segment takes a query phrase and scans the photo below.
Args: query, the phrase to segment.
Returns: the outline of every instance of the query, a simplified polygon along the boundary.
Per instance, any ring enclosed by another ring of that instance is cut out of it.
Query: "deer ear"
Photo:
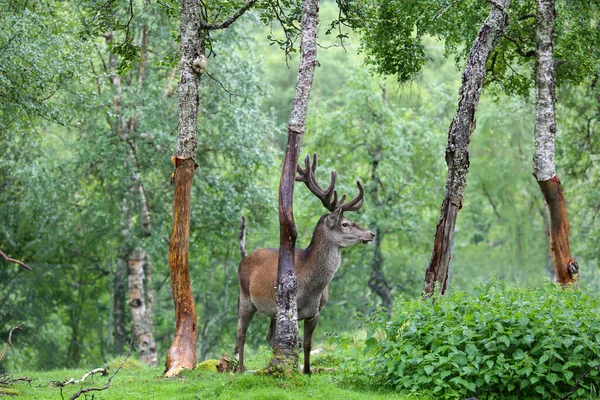
[[[334,227],[342,216],[343,212],[341,207],[336,207],[336,208],[327,218],[328,226],[330,227]]]

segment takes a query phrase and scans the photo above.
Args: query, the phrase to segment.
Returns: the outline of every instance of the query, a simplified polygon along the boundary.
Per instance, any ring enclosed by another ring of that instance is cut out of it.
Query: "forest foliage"
[[[121,244],[122,203],[130,187],[131,166],[128,145],[115,134],[115,124],[135,116],[138,126],[131,134],[136,144],[137,169],[145,188],[153,226],[151,236],[140,234],[140,214],[133,215],[131,245],[143,245],[153,259],[154,323],[159,356],[168,348],[174,324],[167,257],[172,189],[170,182],[177,125],[176,99],[178,22],[175,2],[35,2],[0,0],[0,60],[0,250],[31,265],[30,273],[12,264],[0,263],[0,334],[25,321],[23,332],[2,367],[12,371],[88,366],[121,354],[126,349],[113,347],[113,298],[120,285],[115,285],[116,258]],[[422,2],[403,2],[403,8],[391,0],[343,22],[352,25],[362,18],[366,24],[354,31],[341,23],[335,2],[322,1],[319,57],[302,154],[319,153],[321,182],[332,168],[345,178],[338,183],[341,191],[354,192],[354,177],[364,183],[368,194],[356,222],[381,235],[380,254],[372,246],[347,249],[342,255],[342,264],[330,287],[330,303],[322,313],[315,341],[326,341],[326,334],[363,328],[364,322],[351,316],[371,314],[382,300],[369,288],[374,264],[378,261],[393,299],[419,297],[445,185],[444,151],[448,126],[455,110],[460,76],[453,56],[464,61],[466,39],[473,37],[486,11],[471,1],[425,7]],[[295,53],[282,51],[291,41],[271,19],[274,9],[258,8],[228,30],[211,35],[209,75],[202,78],[197,177],[194,181],[190,246],[190,269],[198,315],[198,354],[200,360],[232,351],[235,341],[239,220],[244,215],[248,225],[247,248],[277,247],[277,191],[297,59]],[[525,19],[511,26],[510,36],[523,41],[521,48],[509,40],[502,40],[490,83],[504,90],[484,91],[471,144],[471,165],[464,203],[457,225],[450,288],[472,293],[475,280],[497,279],[531,289],[553,278],[548,249],[548,215],[532,173],[534,108],[530,69],[533,61],[517,53],[531,50],[531,21]],[[600,290],[598,209],[600,145],[598,63],[588,62],[597,56],[598,31],[592,11],[580,2],[559,2],[559,24],[567,35],[558,37],[557,51],[567,67],[559,69],[557,162],[563,181],[570,219],[572,249],[589,290]],[[316,221],[324,212],[304,187],[297,187],[295,209],[299,247],[307,246]],[[268,320],[258,318],[246,344],[254,349],[263,344]],[[148,58],[143,75],[139,66],[143,25],[149,27]],[[397,43],[382,35],[394,28],[415,33],[409,43]],[[112,21],[98,20],[96,12],[101,4],[111,4]],[[532,2],[516,2],[515,16],[531,13]],[[232,9],[234,2],[215,2],[215,16]],[[294,27],[295,2],[283,2],[290,8],[288,27]],[[419,16],[416,27],[406,23],[412,12]],[[376,60],[391,54],[402,59]],[[111,79],[120,75],[120,89]],[[113,105],[117,97],[121,106],[119,113]],[[388,51],[409,48],[410,53]],[[445,21],[442,27],[428,22]]]

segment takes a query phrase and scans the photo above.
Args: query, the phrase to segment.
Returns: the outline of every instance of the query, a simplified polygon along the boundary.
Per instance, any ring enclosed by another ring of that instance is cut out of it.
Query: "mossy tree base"
[[[263,370],[263,374],[275,377],[280,377],[291,378],[295,375],[299,373],[299,357],[298,353],[294,353],[288,354],[276,354],[272,357]]]

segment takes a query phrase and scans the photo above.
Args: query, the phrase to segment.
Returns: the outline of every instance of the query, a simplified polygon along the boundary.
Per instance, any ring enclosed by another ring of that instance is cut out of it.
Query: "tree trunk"
[[[303,0],[302,11],[300,61],[299,69],[288,129],[288,140],[280,183],[279,193],[280,248],[279,253],[277,283],[277,305],[276,328],[273,340],[274,356],[267,367],[268,371],[275,373],[297,369],[298,363],[298,322],[296,292],[296,276],[294,255],[297,232],[293,215],[293,201],[294,185],[302,135],[305,130],[305,123],[317,59],[316,39],[318,16],[318,0]]]
[[[441,209],[441,215],[437,226],[431,260],[426,271],[423,297],[429,297],[437,293],[443,295],[447,289],[450,263],[452,255],[452,244],[458,212],[462,206],[462,201],[466,184],[466,176],[469,165],[469,157],[468,146],[471,135],[475,128],[475,114],[485,78],[486,68],[486,63],[491,53],[501,38],[508,24],[508,11],[510,0],[497,0],[491,3],[491,10],[487,18],[474,41],[462,75],[462,83],[459,93],[459,100],[457,112],[450,126],[446,151],[446,162],[448,166],[448,175],[445,194]]]
[[[158,364],[156,344],[152,333],[153,323],[152,306],[153,298],[151,290],[151,262],[148,254],[140,248],[137,248],[131,252],[128,264],[129,270],[129,299],[128,304],[130,309],[141,361],[151,366],[157,366]],[[146,284],[144,284],[144,270],[146,270]]]
[[[141,176],[140,167],[137,156],[137,148],[135,138],[135,132],[137,127],[138,115],[135,104],[133,108],[133,115],[127,119],[121,103],[122,97],[122,87],[120,78],[115,72],[118,57],[114,54],[110,54],[109,64],[111,80],[114,90],[113,105],[115,118],[107,117],[112,129],[123,145],[123,149],[127,155],[125,167],[129,174],[129,189],[123,193],[123,200],[121,222],[121,235],[116,264],[113,304],[114,326],[114,352],[122,355],[126,341],[125,300],[125,283],[128,273],[131,274],[131,259],[139,259],[137,254],[138,250],[132,250],[139,238],[134,237],[132,227],[134,215],[138,214],[142,235],[147,237],[151,235],[151,217]],[[156,351],[152,331],[153,324],[152,320],[143,322],[145,341],[152,344],[148,348],[154,348],[154,359],[151,355],[153,350],[147,349],[138,341],[138,349],[141,359],[152,365],[156,365]],[[141,93],[145,75],[149,34],[148,26],[144,24],[142,31],[141,55],[136,87],[137,95]],[[112,34],[107,34],[107,41],[109,45],[113,38]],[[135,281],[137,277],[129,275],[129,282]],[[134,206],[136,196],[138,200],[138,208]],[[143,265],[140,263],[141,272],[143,277]],[[141,322],[134,320],[134,325]],[[151,311],[148,316],[152,318]],[[143,279],[141,282],[143,291]],[[129,303],[131,310],[131,299]]]
[[[381,300],[381,305],[389,311],[392,311],[392,296],[389,284],[386,279],[383,270],[384,261],[381,249],[381,245],[384,233],[377,224],[377,221],[374,221],[375,237],[375,243],[372,262],[371,263],[372,270],[368,285],[372,292],[379,296]],[[372,158],[371,167],[371,177],[370,194],[377,207],[382,206],[379,196],[379,179],[377,174],[377,170],[382,154],[382,150],[380,144],[374,149],[369,151]],[[383,100],[385,103],[385,87],[383,92]]]
[[[555,109],[555,68],[553,56],[553,31],[555,15],[554,0],[536,0],[537,11],[536,16],[536,109],[535,134],[534,175],[543,194],[550,213],[550,245],[555,276],[557,280],[561,285],[565,286],[575,282],[578,271],[578,265],[571,256],[568,237],[570,232],[564,197],[560,181],[555,172],[555,138],[556,132]]]
[[[125,306],[126,301],[125,284],[128,272],[127,263],[131,249],[130,247],[131,211],[127,196],[125,194],[122,201],[121,216],[121,234],[119,246],[117,250],[116,265],[115,273],[113,283],[113,354],[118,355],[123,354],[125,344],[127,341],[126,317]]]
[[[199,28],[200,16],[199,9],[200,3],[194,0],[181,0],[180,5],[181,22],[180,27],[180,77],[178,89],[179,114],[178,135],[175,158],[173,217],[173,225],[169,253],[169,261],[173,296],[175,307],[176,331],[172,344],[167,354],[165,375],[169,377],[176,375],[184,369],[191,369],[195,367],[196,359],[197,328],[196,321],[196,309],[191,287],[188,265],[188,254],[190,223],[191,193],[198,139],[197,126],[199,99],[198,90],[201,72],[195,64],[206,63],[205,49]]]
[[[376,294],[381,298],[381,305],[389,311],[392,311],[392,297],[388,282],[387,281],[383,272],[383,257],[381,251],[381,244],[384,234],[378,227],[376,227],[375,246],[372,263],[372,270],[370,279],[367,286]]]

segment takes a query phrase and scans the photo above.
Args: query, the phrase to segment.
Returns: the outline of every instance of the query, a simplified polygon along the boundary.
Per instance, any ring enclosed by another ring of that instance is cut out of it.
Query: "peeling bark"
[[[450,126],[446,151],[446,162],[448,166],[448,175],[444,199],[442,204],[440,219],[437,226],[431,260],[426,270],[423,297],[429,297],[437,293],[443,295],[446,291],[448,286],[449,268],[452,256],[452,245],[457,216],[462,205],[469,163],[469,154],[468,147],[471,135],[475,129],[475,114],[482,90],[486,71],[486,63],[491,53],[500,40],[508,24],[508,10],[511,0],[497,0],[491,2],[491,9],[487,18],[474,41],[463,71],[457,112]]]
[[[206,41],[209,31],[227,28],[249,8],[253,5],[255,0],[249,0],[227,19],[221,23],[208,25],[205,19],[208,11],[204,3],[193,0],[180,0],[180,77],[178,87],[179,124],[176,151],[173,161],[175,165],[174,179],[175,193],[173,203],[173,227],[169,252],[169,259],[173,297],[175,304],[176,332],[171,346],[167,354],[165,376],[175,376],[184,369],[195,368],[197,335],[196,312],[190,281],[188,265],[188,255],[192,180],[194,173],[198,139],[197,126],[199,103],[199,91],[200,77],[209,68],[206,53]]]
[[[279,189],[280,248],[279,253],[277,283],[277,303],[276,330],[273,340],[274,356],[267,368],[272,372],[276,372],[289,369],[296,369],[298,365],[298,321],[296,291],[295,248],[297,233],[293,213],[293,198],[295,178],[302,136],[304,132],[309,99],[314,77],[314,72],[317,62],[316,38],[317,34],[318,10],[318,0],[304,0],[302,10],[300,62],[288,131],[288,140]]]
[[[555,141],[556,131],[555,108],[556,94],[555,65],[553,57],[553,33],[555,14],[554,0],[537,0],[536,25],[536,105],[534,175],[543,194],[550,213],[550,246],[554,271],[557,281],[564,286],[574,283],[578,272],[578,267],[571,255],[569,245],[569,237],[570,230],[565,201],[560,181],[555,172]]]
[[[174,338],[166,357],[166,376],[175,376],[184,369],[194,369],[196,361],[196,344],[197,338],[196,309],[191,286],[188,263],[191,197],[192,182],[194,171],[194,159],[186,159],[177,166],[174,178],[175,189],[173,211],[173,225],[169,251],[169,262],[176,321]]]
[[[167,354],[165,376],[175,376],[185,369],[194,369],[196,362],[196,348],[197,338],[196,309],[190,279],[188,261],[191,197],[192,182],[194,173],[198,139],[197,128],[200,74],[194,70],[194,61],[199,58],[206,59],[203,33],[199,30],[200,24],[200,3],[193,0],[181,0],[180,5],[181,22],[180,27],[180,76],[178,88],[178,102],[179,108],[177,145],[174,159],[175,169],[174,177],[173,224],[169,253],[169,261],[173,298],[175,306],[176,332],[173,341]]]
[[[151,278],[151,264],[149,256],[145,251],[140,248],[136,248],[130,255],[128,262],[129,276],[129,299],[128,303],[132,317],[133,324],[138,346],[141,361],[151,366],[158,366],[157,351],[156,344],[153,335],[153,321],[152,308],[153,296],[150,288]],[[146,286],[144,283],[144,270],[146,270]],[[145,286],[149,287],[146,294]]]

